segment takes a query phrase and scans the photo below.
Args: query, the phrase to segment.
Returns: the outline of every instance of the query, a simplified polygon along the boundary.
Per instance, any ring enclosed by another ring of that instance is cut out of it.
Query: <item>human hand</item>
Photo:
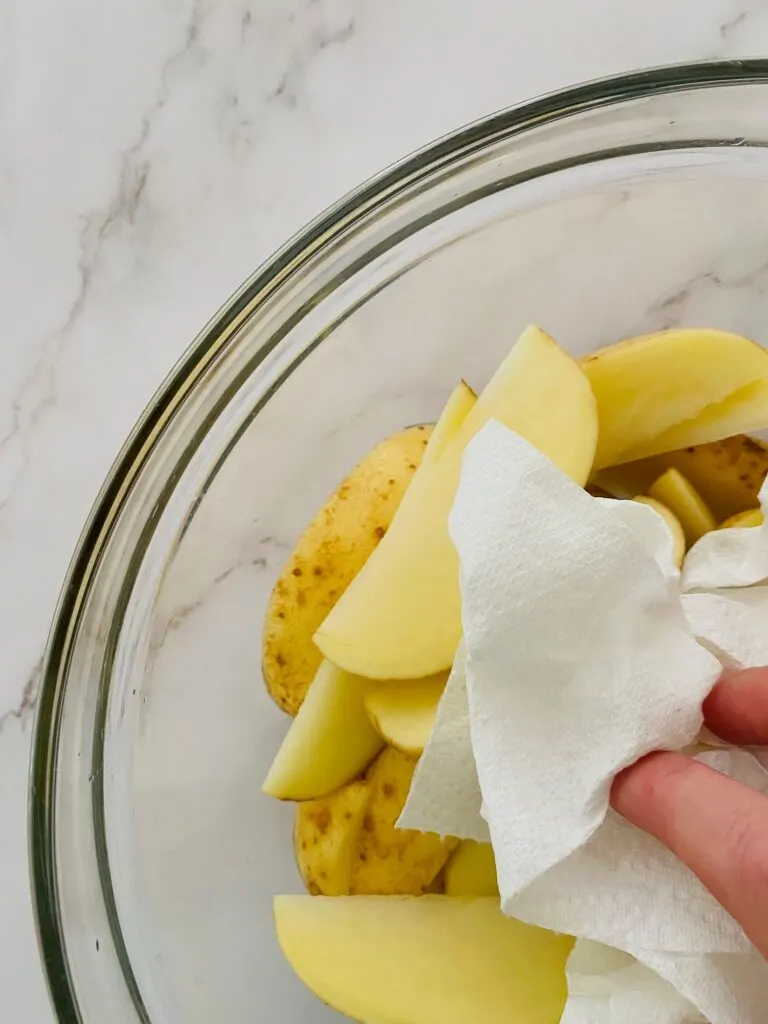
[[[613,782],[611,805],[636,826],[655,836],[693,870],[710,892],[741,925],[760,952],[768,959],[768,797],[682,754],[662,752],[649,755],[621,773]],[[768,667],[726,674],[704,704],[705,721],[709,728],[725,741],[740,745],[768,745]]]

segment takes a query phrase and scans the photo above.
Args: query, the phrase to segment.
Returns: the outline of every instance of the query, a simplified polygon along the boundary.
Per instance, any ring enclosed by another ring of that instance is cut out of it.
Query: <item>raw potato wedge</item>
[[[465,419],[474,406],[478,397],[468,384],[462,379],[453,391],[431,433],[421,465],[427,467],[436,463],[442,455],[448,444],[453,440]]]
[[[435,834],[395,828],[409,791],[417,759],[389,746],[381,754],[368,772],[372,792],[353,861],[350,890],[353,895],[404,894],[416,895],[426,892],[457,845],[458,839],[442,838]]]
[[[378,758],[363,777],[320,799],[303,802],[298,805],[294,836],[297,862],[309,892],[313,894],[344,895],[352,893],[417,895],[442,889],[441,870],[458,842],[452,839],[442,840],[436,835],[396,829],[395,824],[400,815],[409,790],[416,759],[389,747]]]
[[[712,443],[693,446],[604,470],[596,475],[596,483],[605,487],[618,497],[631,497],[644,492],[668,468],[676,468],[690,481],[716,517],[721,520],[755,507],[758,502],[758,494],[768,472],[768,448],[758,440],[741,434]]]
[[[432,432],[430,426],[414,426],[381,441],[350,473],[306,528],[278,578],[269,601],[264,624],[262,668],[267,689],[278,705],[291,715],[296,715],[323,657],[312,641],[313,634],[367,560],[385,534],[423,456]]]
[[[383,741],[371,724],[363,702],[366,681],[347,673],[324,661],[277,754],[262,788],[264,793],[279,799],[308,800],[326,795],[357,776],[372,760],[383,746]]]
[[[341,898],[278,896],[273,906],[279,944],[296,973],[318,997],[350,1018],[380,1024],[558,1024],[566,1001],[565,963],[574,940],[506,918],[500,911],[498,899],[459,900],[444,896]]]
[[[463,840],[446,865],[444,873],[445,894],[452,897],[499,897],[499,891],[494,853],[490,843],[480,843],[470,840]]]
[[[493,417],[515,430],[582,485],[588,479],[597,438],[597,417],[594,397],[582,369],[539,328],[529,327],[495,374],[437,463],[420,473],[406,495],[386,537],[315,634],[315,642],[327,658],[347,670],[371,679],[414,679],[450,669],[461,632],[458,558],[448,533],[447,519],[458,483],[463,452],[470,439]]]
[[[712,329],[676,329],[628,340],[593,353],[581,362],[598,403],[600,428],[595,463],[596,469],[712,441],[741,432],[753,432],[768,426],[768,354],[760,346],[744,337]]]
[[[649,496],[667,507],[678,519],[683,529],[688,546],[692,545],[705,534],[717,528],[717,523],[712,513],[696,490],[684,476],[676,469],[668,469],[649,489]]]
[[[298,803],[294,834],[294,846],[297,863],[309,894],[337,896],[349,894],[353,859],[370,798],[370,784],[362,780],[347,785],[326,798]]]
[[[720,524],[719,529],[734,528],[750,528],[762,525],[763,521],[763,515],[761,509],[752,509],[735,514]]]
[[[476,396],[467,383],[462,380],[452,393],[435,427],[414,426],[382,442],[354,469],[306,529],[275,586],[267,611],[264,633],[263,672],[267,687],[278,704],[289,713],[295,715],[322,660],[311,636],[384,535],[417,467],[434,465],[476,402]]]
[[[386,742],[409,754],[419,754],[423,751],[433,727],[439,702],[447,681],[447,672],[417,680],[406,681],[369,682],[364,697],[365,708],[375,729]]]
[[[686,548],[686,537],[681,523],[677,516],[665,505],[654,498],[640,494],[632,500],[645,504],[652,508],[662,517],[669,528],[673,539],[674,560],[677,567],[681,567],[685,556]]]

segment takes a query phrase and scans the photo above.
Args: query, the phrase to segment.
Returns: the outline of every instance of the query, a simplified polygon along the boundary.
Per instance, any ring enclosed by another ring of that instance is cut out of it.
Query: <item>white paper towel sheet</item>
[[[660,844],[608,810],[610,785],[617,772],[653,749],[680,749],[694,742],[702,723],[701,704],[722,670],[711,650],[728,651],[734,665],[762,655],[763,646],[724,623],[717,606],[702,601],[742,600],[743,594],[691,594],[694,628],[689,626],[679,574],[673,567],[669,531],[651,507],[594,500],[521,439],[497,423],[489,423],[468,447],[449,527],[460,557],[464,642],[400,822],[404,826],[494,842],[503,912],[527,921],[623,950],[667,983],[653,984],[639,966],[575,984],[582,972],[572,963],[573,987],[564,1019],[569,1024],[689,1024],[698,1012],[713,1024],[763,1024],[768,1018],[768,967],[736,924],[689,871]],[[768,790],[768,776],[750,753],[725,750],[701,757],[756,788]],[[628,1016],[637,985],[647,1006],[642,1017]],[[702,645],[693,636],[713,633],[716,624],[721,632]]]

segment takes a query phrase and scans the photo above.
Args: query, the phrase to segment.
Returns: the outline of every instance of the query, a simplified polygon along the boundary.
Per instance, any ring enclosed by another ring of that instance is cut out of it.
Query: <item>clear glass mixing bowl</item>
[[[257,272],[204,330],[166,381],[123,449],[87,523],[63,590],[50,640],[37,719],[31,782],[31,862],[43,956],[58,1017],[67,1024],[239,1024],[252,1020],[318,1024],[341,1019],[304,991],[279,953],[271,928],[271,896],[301,888],[292,855],[292,810],[261,795],[259,786],[288,722],[267,697],[260,680],[260,625],[270,587],[300,530],[343,474],[380,438],[406,424],[432,419],[460,375],[480,387],[527,321],[537,321],[577,355],[625,336],[682,323],[718,326],[768,341],[768,60],[660,69],[579,87],[490,117],[438,142],[363,186],[317,220]]]

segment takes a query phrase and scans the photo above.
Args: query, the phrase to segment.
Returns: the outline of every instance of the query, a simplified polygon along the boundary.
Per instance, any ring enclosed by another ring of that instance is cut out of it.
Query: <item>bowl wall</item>
[[[314,1024],[342,1019],[305,992],[279,954],[271,924],[271,896],[301,889],[291,850],[292,809],[261,796],[260,784],[288,724],[260,682],[260,627],[270,588],[303,526],[349,468],[379,439],[407,424],[434,419],[460,376],[479,389],[528,321],[538,322],[577,356],[626,336],[680,324],[716,326],[768,340],[768,68],[755,61],[736,74],[730,66],[662,71],[583,88],[488,120],[428,149],[363,189],[308,229],[233,299],[177,367],[117,462],[76,555],[51,639],[33,765],[32,858],[44,956],[60,1020],[93,1024],[204,1024],[262,1020]]]

